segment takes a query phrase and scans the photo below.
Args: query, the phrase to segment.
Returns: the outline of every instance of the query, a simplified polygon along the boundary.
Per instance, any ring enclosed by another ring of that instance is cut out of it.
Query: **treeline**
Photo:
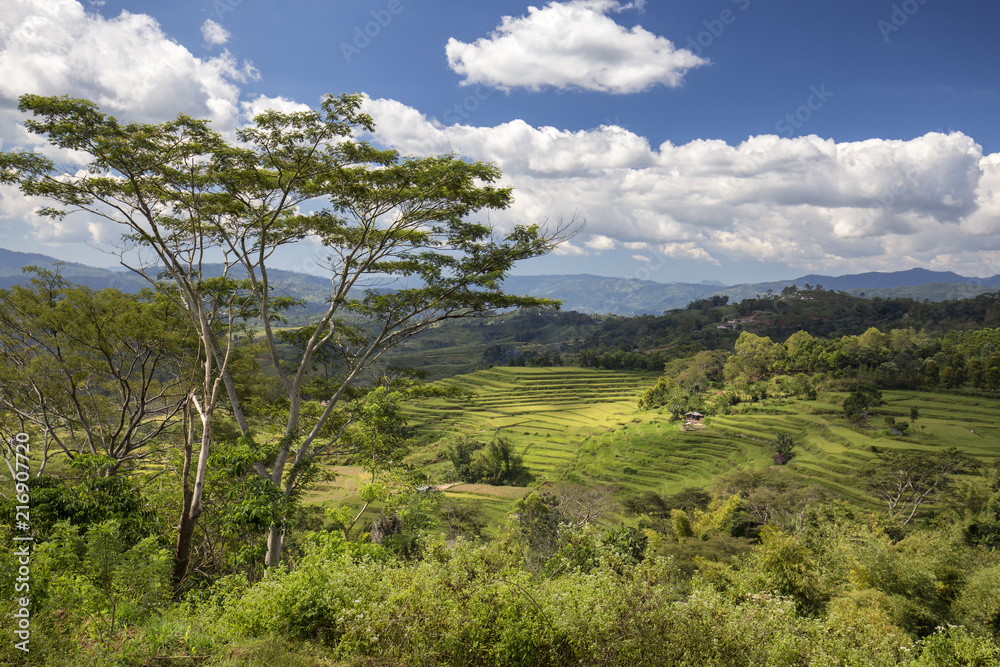
[[[850,377],[885,388],[955,388],[962,387],[994,393],[1000,391],[1000,328],[989,328],[965,332],[951,332],[942,337],[933,337],[910,328],[882,332],[874,327],[859,335],[829,340],[815,338],[806,332],[797,332],[782,343],[775,343],[769,338],[746,332],[740,336],[726,365],[725,374],[728,380],[743,379],[752,382],[779,374],[812,373],[830,373],[834,378]]]
[[[909,328],[884,332],[872,327],[861,335],[829,339],[816,338],[804,331],[797,332],[783,342],[774,342],[768,337],[744,331],[736,341],[732,354],[722,350],[702,351],[691,357],[669,362],[656,385],[645,392],[639,402],[640,409],[665,408],[675,419],[692,409],[709,414],[725,413],[733,406],[770,397],[790,397],[815,398],[818,384],[836,384],[842,388],[871,387],[873,391],[880,389],[959,389],[991,395],[1000,394],[1000,328],[952,332],[938,338]],[[863,400],[848,404],[859,408],[847,413],[854,422],[872,402]]]
[[[677,347],[688,355],[700,350],[731,349],[744,330],[782,342],[801,330],[816,338],[836,339],[846,336],[856,336],[873,327],[885,331],[896,329],[912,329],[940,337],[950,331],[963,331],[1000,326],[1000,299],[997,294],[985,294],[969,299],[933,303],[916,301],[908,298],[870,299],[822,290],[786,290],[783,294],[747,299],[733,305],[722,299],[706,299],[693,302],[686,309],[670,311],[661,316],[607,317],[600,326],[580,341],[581,364],[608,369],[623,359],[622,355],[635,351],[645,353]],[[641,362],[632,361],[631,368],[643,368]]]

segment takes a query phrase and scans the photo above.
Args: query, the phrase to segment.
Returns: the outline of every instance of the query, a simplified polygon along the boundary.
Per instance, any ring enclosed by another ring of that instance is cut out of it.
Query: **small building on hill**
[[[701,413],[696,411],[692,411],[685,414],[684,416],[685,420],[691,423],[701,423],[705,415]]]

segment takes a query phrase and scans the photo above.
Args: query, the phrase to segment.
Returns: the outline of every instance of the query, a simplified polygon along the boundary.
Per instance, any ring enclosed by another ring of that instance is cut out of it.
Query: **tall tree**
[[[404,157],[353,138],[375,128],[372,119],[361,111],[361,95],[326,96],[319,111],[262,113],[230,144],[205,121],[183,116],[162,124],[121,123],[90,102],[59,97],[23,96],[18,108],[35,116],[24,125],[57,147],[88,155],[86,169],[63,169],[39,153],[0,153],[0,182],[17,183],[25,194],[49,199],[57,204],[41,214],[60,217],[72,211],[88,211],[124,226],[121,262],[156,283],[162,274],[170,284],[166,289],[188,313],[205,350],[202,383],[192,400],[200,416],[202,439],[190,516],[197,518],[210,445],[212,414],[223,390],[240,429],[250,431],[229,366],[241,318],[258,317],[276,375],[288,399],[288,414],[277,454],[256,462],[255,470],[291,498],[314,458],[316,439],[348,390],[387,349],[443,319],[487,314],[499,308],[552,304],[549,300],[504,294],[501,283],[516,261],[545,254],[566,235],[569,224],[548,232],[536,226],[518,226],[505,236],[498,236],[490,225],[468,220],[475,213],[506,208],[512,201],[511,189],[494,186],[501,174],[492,164],[465,161],[456,156]],[[281,247],[308,237],[316,238],[325,250],[331,285],[327,306],[293,362],[280,357],[273,322],[289,302],[271,282],[268,271],[271,257]],[[343,357],[342,375],[331,389],[325,410],[311,423],[302,423],[302,390],[315,353],[333,344]],[[280,561],[287,515],[276,507],[266,560],[268,566]],[[126,251],[134,246],[147,251],[151,261],[137,264]]]

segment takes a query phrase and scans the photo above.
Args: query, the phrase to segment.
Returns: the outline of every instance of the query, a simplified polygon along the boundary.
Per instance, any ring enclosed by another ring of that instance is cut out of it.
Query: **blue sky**
[[[106,110],[125,117],[162,121],[179,111],[212,118],[220,129],[232,129],[262,107],[316,106],[324,93],[363,92],[380,127],[374,140],[413,155],[451,151],[498,164],[515,190],[516,205],[493,220],[499,227],[579,216],[587,228],[555,254],[523,264],[518,273],[588,273],[671,281],[784,279],[811,272],[836,274],[921,267],[985,276],[1000,272],[1000,42],[994,38],[1000,7],[987,1],[729,0],[630,3],[596,0],[528,4],[373,0],[285,3],[237,0],[162,3],[111,0],[83,6],[71,0],[0,0],[0,140],[5,148],[36,148],[19,128],[15,99],[22,93],[66,94],[100,100]],[[2,189],[0,228],[4,246],[104,266],[114,262],[90,246],[115,239],[117,232],[99,221],[69,218],[58,226],[31,217],[32,203]],[[287,267],[310,271],[317,246],[307,244],[282,258]]]

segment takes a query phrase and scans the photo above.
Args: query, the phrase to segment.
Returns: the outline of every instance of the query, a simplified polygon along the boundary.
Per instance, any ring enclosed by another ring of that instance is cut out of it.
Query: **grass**
[[[418,401],[409,408],[414,425],[423,436],[442,438],[462,434],[485,439],[495,432],[514,441],[537,483],[571,481],[591,485],[614,485],[624,493],[648,491],[669,494],[685,488],[706,486],[719,476],[738,468],[758,468],[771,465],[771,440],[780,432],[789,433],[799,442],[787,473],[805,483],[823,486],[858,503],[872,502],[856,475],[880,451],[899,449],[938,451],[953,445],[989,464],[1000,458],[1000,400],[934,392],[889,391],[865,429],[847,424],[840,406],[844,396],[833,392],[809,401],[771,399],[757,404],[737,406],[734,414],[710,418],[704,430],[685,432],[663,412],[637,410],[638,397],[656,381],[656,374],[606,371],[575,368],[502,368],[484,370],[439,381],[444,385],[461,387],[475,393],[466,399]],[[913,406],[920,412],[907,437],[892,436],[882,422],[886,415],[907,422]],[[451,465],[440,456],[427,469],[433,474],[445,475]]]

